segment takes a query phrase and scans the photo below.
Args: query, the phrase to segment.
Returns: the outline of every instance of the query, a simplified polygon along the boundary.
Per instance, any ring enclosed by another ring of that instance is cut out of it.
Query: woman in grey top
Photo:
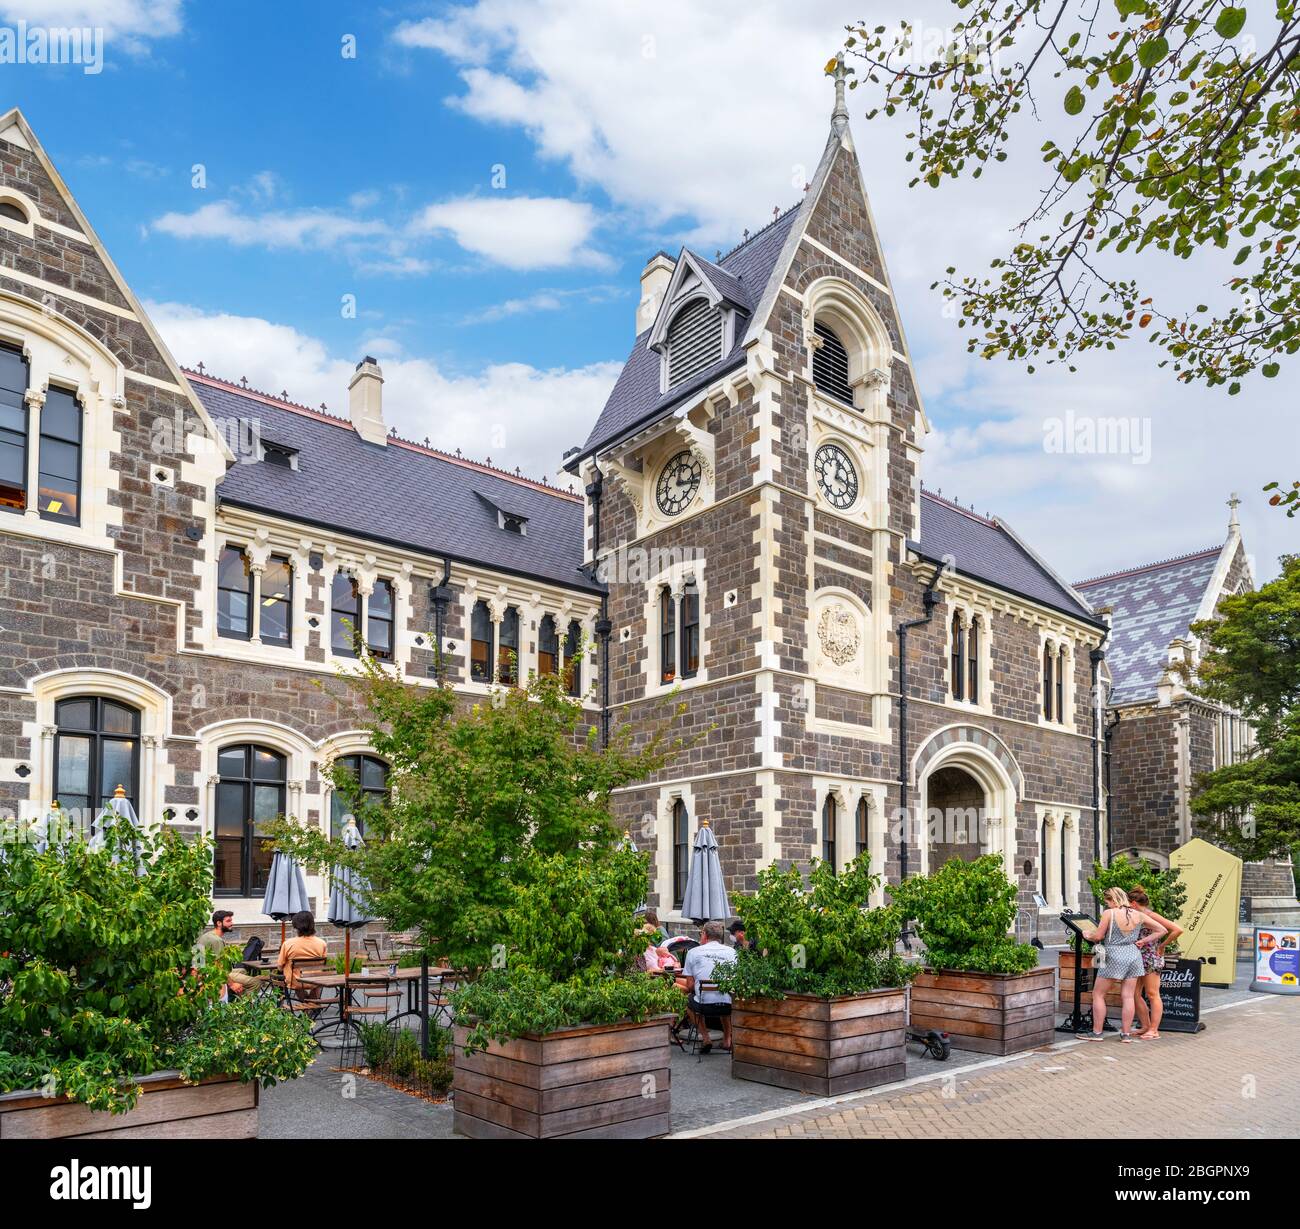
[[[1133,908],[1126,893],[1120,888],[1110,888],[1104,895],[1105,908],[1094,933],[1084,936],[1092,943],[1105,943],[1104,962],[1098,968],[1095,956],[1092,1012],[1093,1030],[1088,1039],[1102,1041],[1106,1010],[1106,995],[1113,981],[1121,982],[1121,1040],[1128,1043],[1136,1040],[1131,1031],[1135,1010],[1136,985],[1145,972],[1140,948],[1158,941],[1166,932],[1166,928],[1149,915],[1145,916]]]

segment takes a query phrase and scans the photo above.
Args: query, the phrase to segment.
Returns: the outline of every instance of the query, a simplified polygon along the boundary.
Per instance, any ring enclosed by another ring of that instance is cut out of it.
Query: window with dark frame
[[[392,583],[384,579],[377,579],[367,600],[366,619],[366,631],[367,647],[372,657],[381,660],[392,660],[394,655],[394,635],[395,603]]]
[[[1045,719],[1050,721],[1052,717],[1052,708],[1053,688],[1052,682],[1053,666],[1051,646],[1045,643],[1043,651],[1043,711]]]
[[[837,869],[836,864],[836,838],[837,802],[835,794],[828,794],[823,804],[822,819],[822,861],[828,864],[833,871]]]
[[[335,574],[331,586],[331,649],[336,656],[357,657],[362,633],[362,600],[357,580],[346,572],[340,571]]]
[[[247,552],[239,546],[227,545],[222,550],[218,566],[217,599],[217,631],[219,636],[247,640],[251,637],[253,590],[253,577]]]
[[[492,682],[492,670],[494,630],[489,609],[485,601],[479,600],[474,605],[471,616],[471,646],[470,659],[471,681],[487,683]]]
[[[518,682],[519,670],[520,622],[518,610],[513,606],[507,606],[504,612],[500,624],[497,656],[498,660],[498,682],[512,686]]]
[[[259,637],[264,643],[282,647],[290,647],[292,639],[292,625],[293,573],[289,557],[273,554],[268,559],[260,579]]]
[[[1048,829],[1047,819],[1045,815],[1040,824],[1040,891],[1044,900],[1050,902],[1051,898],[1048,889],[1048,875],[1049,853],[1047,841]]]
[[[330,837],[333,841],[341,838],[345,815],[354,813],[361,835],[365,835],[365,812],[367,804],[387,805],[391,795],[388,783],[389,765],[373,755],[355,754],[341,757],[335,763],[348,772],[360,793],[360,808],[353,811],[351,801],[335,786],[331,795]]]
[[[683,800],[679,798],[674,802],[672,812],[673,836],[673,896],[674,908],[680,909],[683,905],[689,867],[689,819],[687,809]]]
[[[954,612],[951,625],[951,645],[950,686],[952,697],[957,700],[964,699],[964,673],[965,637],[959,614]]]
[[[28,410],[26,399],[29,381],[29,367],[22,351],[6,346],[0,346],[0,508],[21,513],[26,509]]]
[[[40,413],[39,466],[37,501],[42,518],[74,523],[79,521],[83,414],[74,392],[50,386]]]
[[[979,703],[979,678],[980,668],[979,663],[980,641],[978,619],[972,619],[968,630],[967,641],[968,676],[967,697],[971,703]]]
[[[570,696],[578,697],[582,694],[581,671],[581,661],[578,657],[581,647],[582,633],[581,626],[577,620],[571,620],[567,632],[564,649],[565,670],[567,683],[567,691]]]
[[[676,681],[676,604],[669,586],[664,586],[660,592],[659,606],[661,683],[667,684]]]
[[[687,580],[678,604],[679,608],[681,655],[681,678],[692,678],[698,673],[699,665],[700,618],[699,605],[699,591],[693,580]]]
[[[857,806],[855,821],[855,834],[856,856],[860,857],[870,853],[870,831],[869,827],[870,809],[866,797],[861,797]]]
[[[559,670],[559,639],[554,618],[547,613],[540,621],[538,631],[538,658],[537,671],[539,675],[555,675]]]
[[[271,822],[286,812],[286,758],[277,751],[255,744],[239,744],[218,750],[218,777],[216,798],[214,872],[214,896],[253,896],[265,890],[273,853],[266,846],[266,829]]]
[[[1064,686],[1067,663],[1067,655],[1065,647],[1061,646],[1058,653],[1056,676],[1056,720],[1062,723],[1066,721],[1064,694]]]
[[[135,708],[107,697],[83,696],[59,700],[55,706],[54,776],[53,795],[65,811],[82,813],[89,822],[95,821],[121,784],[132,807],[137,806],[139,779],[140,712]]]

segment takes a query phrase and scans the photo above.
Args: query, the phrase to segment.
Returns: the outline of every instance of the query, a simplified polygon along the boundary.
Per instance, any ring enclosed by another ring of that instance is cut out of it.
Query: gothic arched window
[[[849,380],[849,356],[846,348],[834,330],[825,323],[818,321],[814,325],[814,334],[822,343],[813,351],[813,383],[819,391],[836,400],[848,405],[853,405],[853,395]]]
[[[965,630],[958,612],[953,613],[951,627],[951,643],[950,686],[953,699],[962,700],[965,695],[964,685],[965,669]]]

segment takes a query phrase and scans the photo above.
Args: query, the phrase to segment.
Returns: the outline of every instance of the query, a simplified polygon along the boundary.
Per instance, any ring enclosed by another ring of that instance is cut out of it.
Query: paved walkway
[[[1160,1041],[1127,1045],[1112,1038],[1101,1044],[1069,1040],[1019,1057],[992,1059],[953,1073],[920,1078],[876,1093],[852,1094],[803,1110],[775,1110],[688,1134],[717,1138],[1028,1138],[1105,1135],[1113,1131],[1117,1104],[1131,1096],[1152,1130],[1180,1138],[1295,1136],[1300,1127],[1300,1069],[1294,1061],[1295,1043],[1300,1031],[1300,1004],[1294,998],[1254,995],[1247,1000],[1202,1013],[1208,1028],[1200,1035],[1165,1034]]]

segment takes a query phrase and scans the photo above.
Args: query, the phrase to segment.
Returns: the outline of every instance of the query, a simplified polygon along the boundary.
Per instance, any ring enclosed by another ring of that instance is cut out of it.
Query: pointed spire
[[[846,99],[846,91],[847,77],[855,71],[846,65],[843,49],[827,68],[827,75],[833,77],[835,84],[835,106],[832,116],[832,130],[842,134],[849,124],[849,116]]]
[[[1237,509],[1241,502],[1239,495],[1235,492],[1232,492],[1227,504],[1230,510],[1229,532],[1231,534],[1240,532]]]

